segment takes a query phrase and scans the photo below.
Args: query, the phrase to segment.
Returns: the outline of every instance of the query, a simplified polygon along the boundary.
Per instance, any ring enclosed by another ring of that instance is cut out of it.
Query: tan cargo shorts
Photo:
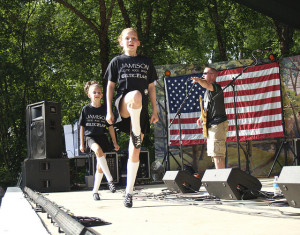
[[[226,140],[226,136],[228,131],[228,120],[216,125],[214,125],[210,128],[208,128],[207,148],[207,155],[211,157],[225,157],[226,151],[226,143],[225,145]]]

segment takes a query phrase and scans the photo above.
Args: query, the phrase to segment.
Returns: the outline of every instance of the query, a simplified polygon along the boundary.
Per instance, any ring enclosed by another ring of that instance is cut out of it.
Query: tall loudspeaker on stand
[[[296,208],[300,208],[300,166],[284,166],[281,171],[278,181],[278,185],[287,201],[289,205]]]
[[[42,101],[40,102],[28,105],[26,109],[26,117],[27,139],[28,158],[31,159],[62,158],[62,137],[61,114],[61,108],[60,104],[56,102],[46,101]]]
[[[232,199],[236,200],[247,199],[253,199],[257,197],[258,191],[260,191],[262,186],[261,182],[256,178],[237,168],[228,168],[224,169],[210,169],[206,170],[202,179],[202,182],[205,187],[207,191],[210,195],[220,199]]]

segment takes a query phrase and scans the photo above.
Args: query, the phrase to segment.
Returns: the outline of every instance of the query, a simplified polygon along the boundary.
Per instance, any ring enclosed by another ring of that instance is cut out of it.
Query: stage
[[[113,194],[104,186],[100,187],[100,201],[94,201],[92,195],[92,191],[82,188],[78,191],[47,193],[40,194],[48,200],[48,199],[69,214],[78,217],[94,217],[103,225],[88,227],[96,234],[208,234],[241,234],[245,235],[264,234],[299,234],[300,228],[300,209],[289,206],[284,197],[275,199],[260,197],[256,199],[246,200],[235,200],[215,199],[210,196],[203,185],[198,193],[171,193],[163,182],[155,184],[136,185],[132,208],[127,208],[123,206],[124,192],[124,186],[117,187],[117,192]],[[47,217],[47,213],[37,212],[43,222],[51,234],[59,234],[57,226]],[[273,178],[259,178],[262,185],[262,192],[269,196],[272,191]],[[34,231],[32,226],[23,225],[23,234],[35,234],[29,231]],[[5,196],[1,207],[10,208],[6,203],[5,197],[9,197],[9,193]],[[3,229],[1,234],[11,234],[10,229],[6,227],[5,233]],[[17,226],[22,222],[15,218],[14,224]],[[36,222],[33,226],[40,226]],[[3,219],[3,210],[0,210]],[[35,208],[35,203],[31,203]],[[17,209],[14,213],[18,213]]]

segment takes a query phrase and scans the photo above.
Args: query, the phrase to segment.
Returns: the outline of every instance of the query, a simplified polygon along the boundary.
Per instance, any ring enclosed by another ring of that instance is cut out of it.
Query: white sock
[[[102,157],[97,157],[97,162],[100,166],[108,182],[111,181],[113,181],[113,178],[108,167],[106,159],[103,155]]]
[[[103,173],[98,172],[98,170],[96,170],[94,182],[93,193],[98,193],[99,188],[103,177]]]
[[[128,194],[128,193],[132,195],[133,193],[134,184],[136,179],[137,172],[139,167],[139,161],[137,162],[133,162],[129,159],[128,158],[127,167],[127,181],[126,190],[126,194]]]
[[[128,103],[127,108],[128,112],[130,113],[132,129],[133,133],[137,136],[140,135],[141,131],[140,124],[140,112],[141,114],[142,107],[137,109],[134,109],[129,106],[129,104]]]

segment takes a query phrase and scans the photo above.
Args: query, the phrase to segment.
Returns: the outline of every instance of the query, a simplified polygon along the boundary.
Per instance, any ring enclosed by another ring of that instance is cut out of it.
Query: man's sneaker
[[[100,200],[100,197],[98,193],[94,193],[93,196],[94,200]]]
[[[133,135],[135,134],[131,131],[131,136],[134,147],[137,149],[141,148],[141,143],[142,143],[141,139],[141,135],[135,136],[137,135]]]
[[[124,203],[125,207],[131,208],[133,204],[132,203],[132,195],[130,194],[126,194],[125,197]]]
[[[114,185],[113,181],[109,181],[108,184],[109,190],[113,193],[117,192],[116,191],[115,185]]]

